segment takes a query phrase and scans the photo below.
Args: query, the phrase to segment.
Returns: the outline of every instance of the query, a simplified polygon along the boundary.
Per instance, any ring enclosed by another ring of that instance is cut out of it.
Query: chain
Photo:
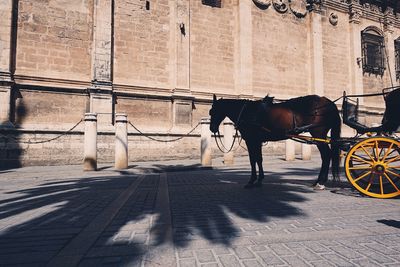
[[[6,135],[0,134],[0,136],[10,139],[11,139],[19,143],[26,144],[40,144],[50,142],[60,138],[61,137],[68,134],[69,133],[77,127],[83,120],[82,118],[78,123],[77,123],[71,128],[65,132],[53,138],[45,140],[39,141],[21,141],[14,137]]]
[[[144,133],[135,126],[129,121],[127,122],[138,132],[142,135],[151,140],[158,142],[162,142],[166,143],[169,142],[173,142],[178,141],[190,135],[200,124],[200,122],[192,129],[186,134],[184,134],[184,135],[174,139],[164,140],[159,139],[152,137],[147,134]]]

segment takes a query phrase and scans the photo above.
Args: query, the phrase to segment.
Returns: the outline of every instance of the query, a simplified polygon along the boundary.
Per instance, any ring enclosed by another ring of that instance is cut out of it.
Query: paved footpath
[[[360,196],[343,183],[341,187],[323,191],[314,191],[310,186],[319,171],[319,160],[288,162],[276,157],[265,159],[266,178],[263,188],[246,189],[242,188],[249,178],[247,159],[239,159],[235,167],[224,167],[218,161],[215,168],[202,169],[193,161],[179,161],[144,163],[133,163],[128,170],[118,171],[105,165],[98,172],[83,172],[80,166],[30,167],[0,171],[0,266],[238,266],[400,266],[400,199],[383,200]]]

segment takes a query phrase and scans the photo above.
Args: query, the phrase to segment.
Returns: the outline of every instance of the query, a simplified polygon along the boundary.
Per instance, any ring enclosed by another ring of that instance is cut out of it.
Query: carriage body
[[[392,130],[388,131],[384,123],[377,127],[368,127],[358,122],[358,98],[355,100],[350,98],[359,97],[366,97],[370,96],[381,95],[385,98],[389,93],[396,90],[400,91],[400,87],[385,88],[381,94],[359,95],[347,96],[344,92],[342,110],[343,123],[357,131],[357,135],[351,138],[342,138],[338,141],[342,150],[346,152],[344,164],[346,176],[351,185],[360,192],[368,196],[378,198],[391,198],[400,196],[400,144],[399,139]],[[386,105],[385,115],[388,108]]]

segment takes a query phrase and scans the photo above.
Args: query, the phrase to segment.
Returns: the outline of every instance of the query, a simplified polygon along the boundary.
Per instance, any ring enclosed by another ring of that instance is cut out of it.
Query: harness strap
[[[239,126],[239,124],[241,117],[246,105],[246,102],[245,102],[242,107],[237,119],[234,125],[235,129],[237,130]]]

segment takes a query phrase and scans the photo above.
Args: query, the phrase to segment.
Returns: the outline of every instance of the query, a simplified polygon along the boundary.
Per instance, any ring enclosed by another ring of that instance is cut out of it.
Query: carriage
[[[242,100],[217,100],[214,94],[213,106],[210,111],[211,119],[210,130],[219,135],[218,126],[225,117],[230,118],[246,143],[248,148],[251,167],[251,176],[246,188],[260,186],[264,176],[262,163],[261,143],[267,141],[275,141],[288,139],[316,145],[321,153],[322,164],[318,178],[314,185],[320,189],[325,189],[324,183],[328,180],[329,165],[332,160],[332,173],[334,178],[338,176],[340,157],[345,155],[344,166],[346,177],[354,188],[365,195],[377,198],[391,198],[400,196],[400,138],[396,135],[396,131],[400,124],[398,109],[400,105],[400,87],[384,88],[381,93],[357,95],[349,95],[343,94],[342,115],[341,119],[336,105],[325,97],[311,96],[300,97],[283,101],[275,102],[271,96],[258,101]],[[381,126],[368,127],[360,123],[358,118],[359,108],[359,98],[371,97],[374,96],[383,96],[386,106]],[[346,125],[355,130],[356,134],[352,137],[340,137],[340,126],[342,121]],[[256,163],[259,169],[259,176],[257,180]],[[312,136],[302,134],[308,131]],[[329,130],[332,137],[327,136]]]
[[[341,148],[346,153],[344,164],[346,177],[355,189],[364,194],[371,197],[382,198],[392,198],[400,195],[400,139],[395,132],[397,125],[385,130],[384,121],[381,126],[368,127],[358,122],[358,109],[359,105],[358,101],[358,97],[383,96],[386,100],[386,96],[390,93],[400,89],[400,87],[390,87],[382,90],[383,93],[359,95],[343,95],[342,115],[343,123],[356,130],[357,134],[351,138],[342,138],[338,140],[341,144]],[[386,113],[392,104],[386,101]],[[400,114],[393,114],[393,116],[399,116]],[[398,106],[400,103],[394,103]]]

